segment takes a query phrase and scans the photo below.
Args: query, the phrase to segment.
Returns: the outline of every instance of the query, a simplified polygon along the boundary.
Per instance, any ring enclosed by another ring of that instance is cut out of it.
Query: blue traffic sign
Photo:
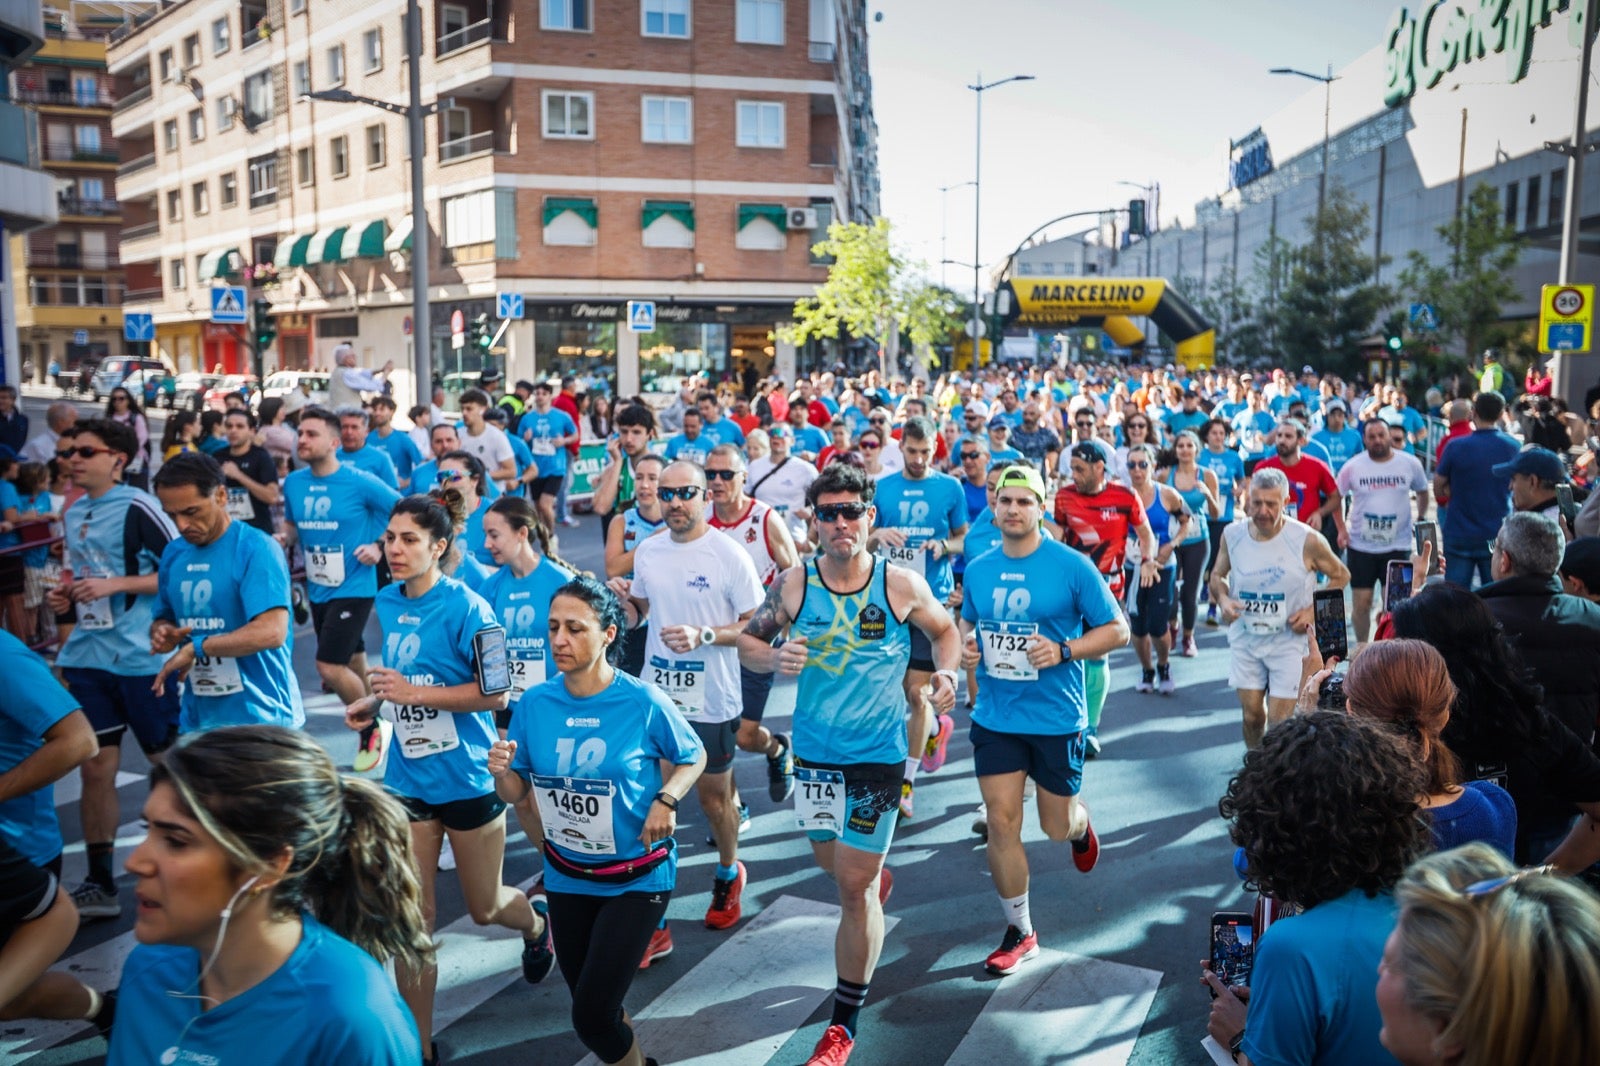
[[[1580,351],[1585,349],[1584,325],[1580,322],[1552,323],[1547,326],[1546,348],[1551,351]]]
[[[636,300],[630,300],[627,305],[628,317],[628,329],[633,332],[652,332],[656,327],[656,306],[654,301]]]
[[[152,313],[132,313],[124,312],[124,334],[125,340],[133,342],[152,342],[156,339]]]
[[[73,344],[80,347],[88,346],[89,341],[89,332],[84,329],[76,329],[73,334]]]
[[[214,287],[211,291],[211,310],[210,321],[219,324],[243,324],[247,323],[246,289],[241,286]]]
[[[497,317],[501,319],[511,319],[520,320],[525,317],[525,298],[523,294],[502,292],[497,294]]]
[[[1437,331],[1440,324],[1437,310],[1433,305],[1425,303],[1412,303],[1409,308],[1409,318],[1410,328],[1414,331]]]

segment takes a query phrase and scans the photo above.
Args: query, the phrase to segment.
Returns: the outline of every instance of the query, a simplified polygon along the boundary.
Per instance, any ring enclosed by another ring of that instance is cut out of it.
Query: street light
[[[421,16],[418,0],[407,0],[405,20],[405,41],[408,70],[409,98],[406,106],[358,94],[345,89],[320,90],[304,94],[305,98],[327,102],[364,104],[406,117],[410,155],[413,322],[412,337],[412,368],[416,403],[430,403],[432,395],[431,343],[432,335],[429,299],[429,232],[425,205],[423,154],[425,150],[424,118],[440,110],[440,100],[424,106],[421,100],[421,69],[422,47]]]
[[[941,194],[941,267],[948,262],[947,241],[948,218],[947,205],[947,195],[949,191],[974,185],[974,181],[966,181],[939,187]],[[947,288],[945,271],[941,268],[941,288]]]
[[[970,329],[972,344],[972,365],[975,370],[979,364],[979,351],[981,328],[981,192],[982,94],[986,91],[1008,83],[1035,80],[1033,75],[1016,75],[984,84],[980,71],[975,84],[966,86],[976,94],[975,144],[974,211],[973,309]]]
[[[1331,96],[1331,84],[1340,78],[1334,74],[1330,63],[1324,76],[1292,68],[1272,68],[1269,73],[1277,75],[1285,75],[1298,76],[1322,83],[1325,89],[1324,132],[1322,146],[1321,175],[1319,179],[1318,204],[1318,216],[1320,220],[1324,207],[1328,167]]]
[[[1147,231],[1141,238],[1145,246],[1145,256],[1144,273],[1147,278],[1151,273],[1151,251],[1149,241],[1150,235],[1159,229],[1158,205],[1159,201],[1159,183],[1144,184],[1125,180],[1116,180],[1115,184],[1132,187],[1140,190],[1146,194],[1146,216],[1148,220]]]

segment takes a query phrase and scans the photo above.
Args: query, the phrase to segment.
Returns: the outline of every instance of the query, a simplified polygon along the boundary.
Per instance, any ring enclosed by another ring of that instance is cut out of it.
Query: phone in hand
[[[1324,589],[1314,592],[1313,599],[1315,634],[1318,649],[1325,662],[1334,657],[1344,659],[1349,655],[1343,589]]]
[[[1418,553],[1420,553],[1422,544],[1426,542],[1432,546],[1429,569],[1430,576],[1443,573],[1443,563],[1439,533],[1437,522],[1430,520],[1422,520],[1417,522],[1415,527]]]
[[[1414,572],[1414,565],[1411,561],[1391,560],[1387,565],[1384,583],[1384,612],[1392,612],[1398,604],[1411,597]]]
[[[1568,531],[1573,528],[1577,513],[1572,488],[1569,483],[1559,483],[1555,488],[1559,514],[1566,520]]]
[[[1212,915],[1210,930],[1210,969],[1228,987],[1249,986],[1253,965],[1254,943],[1254,926],[1251,914],[1244,912],[1216,912]]]

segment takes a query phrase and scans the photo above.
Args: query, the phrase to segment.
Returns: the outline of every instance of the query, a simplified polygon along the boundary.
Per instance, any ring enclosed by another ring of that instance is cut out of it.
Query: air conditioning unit
[[[233,97],[225,97],[222,102],[222,110],[225,116],[232,118],[237,115],[239,108],[239,102],[237,98]]]
[[[806,230],[815,229],[818,224],[818,215],[816,210],[812,208],[789,208],[787,214],[787,229],[792,230]]]

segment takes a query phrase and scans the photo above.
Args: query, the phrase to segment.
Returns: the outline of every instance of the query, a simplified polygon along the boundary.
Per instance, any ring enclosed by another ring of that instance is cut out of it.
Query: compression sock
[[[903,779],[914,784],[917,772],[920,766],[921,757],[920,753],[909,758],[905,762],[905,766],[903,775]]]
[[[109,890],[115,886],[115,880],[112,867],[114,854],[114,842],[87,844],[86,849],[88,865],[88,879]]]
[[[732,881],[736,879],[738,871],[736,865],[725,866],[719,863],[716,867],[714,875],[716,880],[725,881]]]
[[[1028,892],[1015,897],[1004,898],[1000,900],[1008,925],[1016,927],[1021,934],[1025,937],[1032,932],[1031,917]]]
[[[1097,731],[1109,688],[1109,662],[1104,659],[1091,659],[1085,661],[1085,689],[1088,712],[1088,727],[1091,732]]]
[[[850,981],[841,977],[837,981],[831,1024],[843,1027],[854,1040],[858,1023],[859,1015],[868,993],[869,985]]]

